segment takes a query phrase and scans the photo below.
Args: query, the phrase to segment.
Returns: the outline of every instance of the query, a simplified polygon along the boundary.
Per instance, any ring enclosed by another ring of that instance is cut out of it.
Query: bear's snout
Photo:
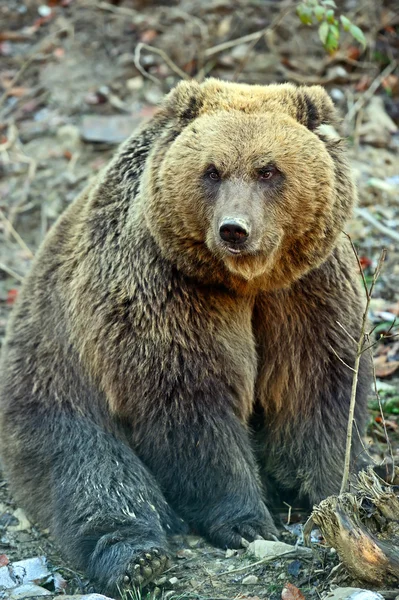
[[[221,239],[225,242],[236,245],[240,245],[247,241],[250,233],[250,226],[245,220],[236,218],[227,218],[222,221],[219,227],[219,234]]]

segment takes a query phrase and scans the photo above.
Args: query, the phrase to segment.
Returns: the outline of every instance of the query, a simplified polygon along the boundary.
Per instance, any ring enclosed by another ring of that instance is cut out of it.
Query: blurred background
[[[7,319],[37,248],[56,218],[107,162],[117,147],[142,121],[151,117],[163,95],[182,79],[213,76],[232,81],[260,84],[289,81],[298,84],[321,84],[328,90],[342,117],[336,133],[346,137],[359,192],[359,206],[347,229],[357,249],[369,285],[382,250],[386,248],[386,258],[371,301],[370,314],[378,396],[370,392],[370,418],[366,442],[369,452],[379,460],[388,453],[399,459],[399,212],[399,0],[303,0],[191,0],[156,2],[135,0],[0,0],[0,338],[4,337]],[[10,501],[4,491],[5,513],[12,513]],[[25,547],[16,546],[15,557],[26,555]],[[33,544],[32,534],[28,535],[28,543]]]

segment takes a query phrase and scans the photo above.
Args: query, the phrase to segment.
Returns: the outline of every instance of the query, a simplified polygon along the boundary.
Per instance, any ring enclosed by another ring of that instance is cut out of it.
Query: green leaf
[[[319,37],[324,47],[326,45],[329,32],[329,24],[325,21],[323,21],[323,22],[320,26],[318,31],[319,35]]]
[[[325,6],[330,6],[334,8],[336,8],[336,2],[335,4],[334,0],[322,0],[322,4]]]
[[[327,22],[331,24],[335,22],[335,18],[334,11],[333,9],[330,9],[326,11],[326,15],[325,15]]]
[[[363,32],[360,28],[355,25],[351,23],[350,28],[349,26],[349,31],[351,34],[362,46],[364,49],[367,45],[367,42]]]
[[[345,31],[349,31],[351,25],[352,25],[350,20],[346,17],[342,15],[341,14],[340,18],[343,28]]]
[[[302,23],[307,25],[311,25],[313,22],[312,15],[312,11],[310,7],[302,3],[298,5],[297,9],[297,13]]]
[[[329,26],[327,38],[325,45],[326,50],[331,53],[337,50],[339,45],[339,40],[340,34],[338,26],[334,24],[330,25]]]
[[[322,21],[325,13],[325,8],[321,6],[318,6],[314,8],[314,14],[318,22]]]
[[[335,39],[338,41],[339,41],[340,35],[339,27],[337,22],[334,22],[330,27],[330,33],[333,37]]]

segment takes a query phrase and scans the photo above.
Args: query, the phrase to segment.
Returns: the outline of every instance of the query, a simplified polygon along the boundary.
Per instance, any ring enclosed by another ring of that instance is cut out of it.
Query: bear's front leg
[[[272,519],[262,499],[256,466],[246,430],[232,411],[218,407],[218,398],[205,398],[199,391],[196,397],[181,403],[177,412],[175,403],[173,411],[162,410],[155,416],[152,409],[151,419],[142,424],[134,439],[136,451],[155,476],[171,505],[196,531],[208,538],[211,543],[224,548],[238,548],[259,537],[273,538],[278,534]]]
[[[264,429],[259,444],[260,459],[267,475],[271,475],[283,489],[292,491],[313,504],[332,494],[339,493],[343,475],[350,402],[356,354],[356,344],[354,340],[358,339],[364,309],[355,282],[347,281],[344,268],[333,256],[330,261],[304,278],[290,289],[260,297],[257,305],[256,322],[259,347],[262,351],[257,386],[257,398],[264,410]],[[355,472],[365,465],[365,457],[360,438],[367,418],[367,395],[370,388],[370,364],[368,352],[361,357],[356,397],[355,420],[352,435],[351,472]]]

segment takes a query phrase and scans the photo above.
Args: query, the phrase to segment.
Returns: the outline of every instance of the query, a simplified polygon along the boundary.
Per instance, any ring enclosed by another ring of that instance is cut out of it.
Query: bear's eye
[[[221,177],[218,171],[214,165],[210,165],[206,171],[206,177],[215,182],[220,181]]]
[[[274,166],[271,165],[261,169],[258,171],[259,179],[262,181],[270,180],[271,179],[276,175],[279,173],[278,169]]]

